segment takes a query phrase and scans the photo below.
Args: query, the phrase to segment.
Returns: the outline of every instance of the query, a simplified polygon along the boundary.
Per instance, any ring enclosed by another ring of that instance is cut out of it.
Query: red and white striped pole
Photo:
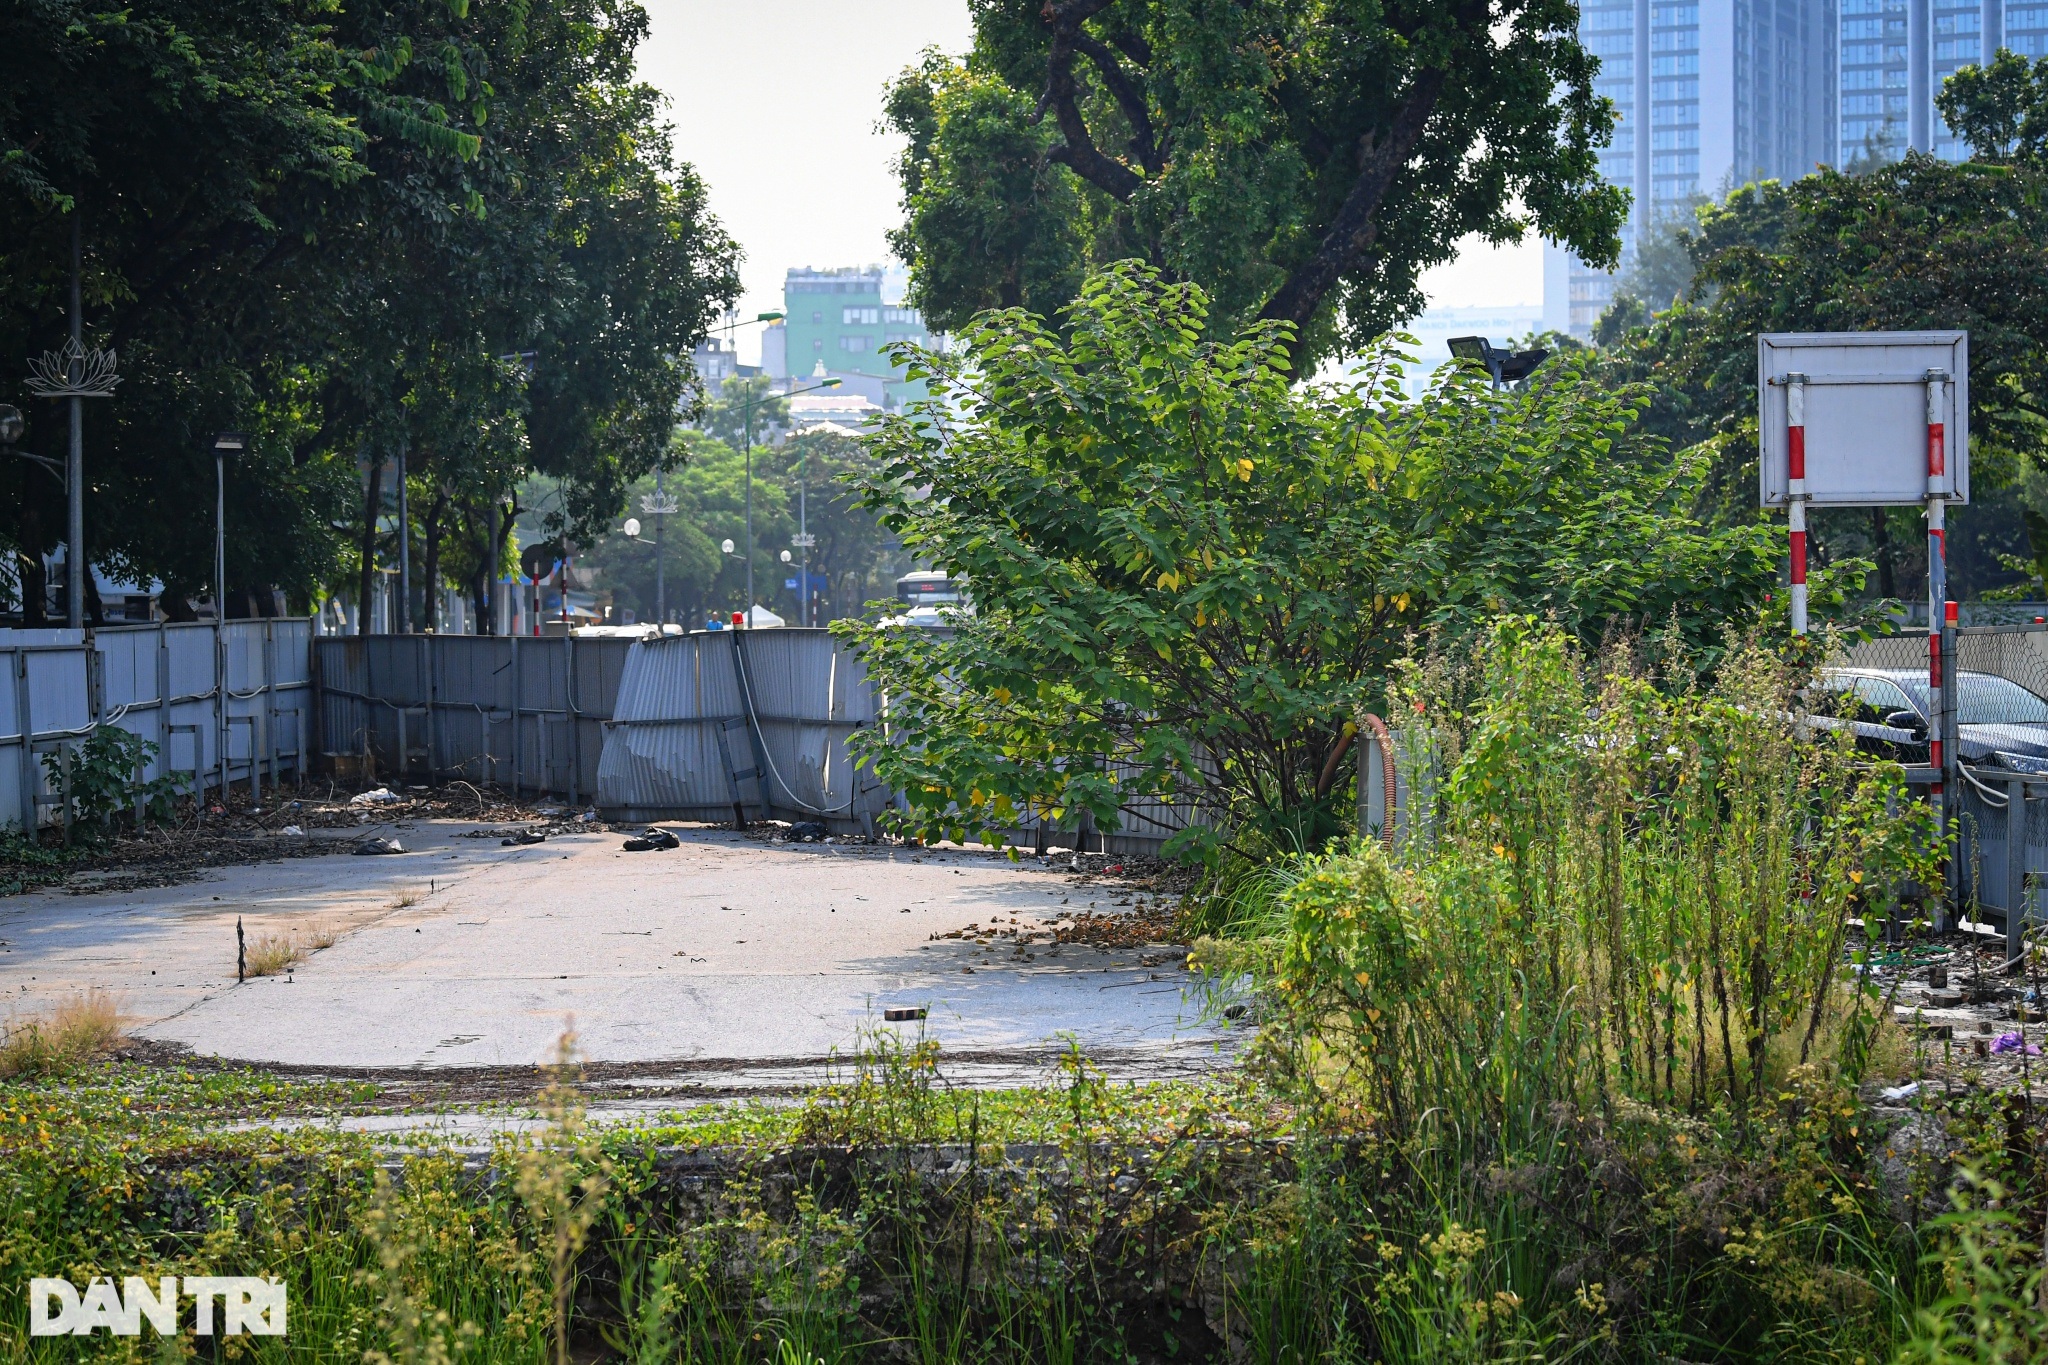
[[[1941,724],[1943,717],[1944,661],[1942,657],[1942,633],[1946,615],[1945,524],[1946,480],[1944,390],[1947,374],[1931,369],[1926,374],[1927,517],[1929,606],[1930,762],[1939,777],[1945,775]],[[1939,798],[1944,788],[1938,780],[1932,791]]]
[[[1944,704],[1945,662],[1943,654],[1944,626],[1953,619],[1954,606],[1946,601],[1945,532],[1946,473],[1944,387],[1948,376],[1940,370],[1926,371],[1927,517],[1929,600],[1929,761],[1935,779],[1930,794],[1944,869],[1942,884],[1946,887],[1952,875],[1944,782],[1947,758],[1944,741],[1947,711]],[[1948,927],[1945,910],[1933,916],[1937,930]]]
[[[1807,634],[1808,628],[1807,547],[1804,394],[1807,376],[1801,372],[1786,375],[1787,398],[1790,619],[1792,633],[1796,636]]]

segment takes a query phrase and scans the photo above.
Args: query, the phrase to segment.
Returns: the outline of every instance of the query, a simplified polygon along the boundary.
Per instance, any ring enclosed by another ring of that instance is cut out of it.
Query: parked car
[[[1850,725],[1862,746],[1902,758],[1924,761],[1929,721],[1929,687],[1927,673],[1917,670],[1845,667],[1825,670],[1808,697],[1815,717]],[[2030,774],[2048,774],[2048,700],[2005,677],[1963,670],[1956,674],[1958,747],[1963,761]]]

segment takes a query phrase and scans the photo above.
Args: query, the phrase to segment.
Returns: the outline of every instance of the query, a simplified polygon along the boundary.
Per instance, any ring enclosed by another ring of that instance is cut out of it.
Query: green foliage
[[[2025,1221],[2011,1210],[2008,1192],[1994,1179],[1979,1180],[1967,1175],[1952,1193],[1955,1209],[1940,1220],[1939,1229],[1945,1235],[1927,1258],[1940,1276],[1944,1294],[1916,1314],[1913,1335],[1897,1356],[1897,1365],[2013,1365],[2042,1359],[2048,1352],[2048,1309],[2039,1292],[2045,1273],[2038,1246],[2028,1240]]]
[[[708,214],[702,182],[674,159],[655,92],[634,82],[631,56],[647,25],[638,6],[597,0],[561,5],[166,4],[139,15],[61,2],[8,10],[0,29],[25,78],[0,93],[0,173],[19,191],[0,200],[0,388],[18,389],[24,359],[62,339],[72,224],[83,234],[87,344],[118,349],[123,384],[88,417],[87,543],[97,564],[121,577],[162,579],[172,611],[210,586],[213,486],[211,433],[233,427],[255,438],[228,476],[228,576],[235,591],[281,585],[299,602],[343,580],[343,553],[390,558],[374,524],[394,489],[380,472],[366,501],[358,461],[408,450],[419,584],[458,576],[479,594],[498,557],[486,528],[531,468],[550,472],[570,488],[562,529],[584,532],[614,515],[626,484],[660,457],[694,379],[683,355],[736,286],[736,249]],[[0,537],[17,552],[30,616],[41,612],[40,559],[62,535],[62,494],[39,468],[15,461]],[[32,405],[29,448],[51,455],[61,447],[62,411]]]
[[[1063,320],[1065,338],[1021,310],[987,315],[963,331],[954,354],[916,358],[933,396],[884,423],[863,498],[912,555],[967,577],[976,611],[949,634],[846,623],[889,707],[888,725],[856,738],[863,761],[909,802],[908,828],[926,838],[1010,829],[1026,811],[1071,828],[1086,810],[1103,829],[1151,797],[1198,801],[1211,820],[1182,830],[1180,845],[1249,840],[1253,853],[1317,847],[1349,821],[1347,749],[1356,712],[1383,703],[1388,672],[1413,630],[1466,631],[1505,607],[1548,613],[1591,640],[1621,622],[1667,622],[1701,645],[1755,601],[1773,573],[1775,546],[1762,527],[1708,533],[1689,518],[1700,465],[1672,459],[1635,424],[1641,395],[1589,382],[1578,360],[1560,362],[1521,390],[1496,394],[1472,373],[1451,372],[1416,403],[1398,399],[1398,352],[1382,347],[1349,386],[1293,386],[1286,326],[1269,322],[1234,340],[1213,332],[1204,291],[1127,263],[1093,279]]]
[[[912,267],[912,299],[934,325],[953,332],[986,307],[1022,307],[1049,317],[1077,292],[1089,270],[1132,255],[1201,286],[1231,330],[1261,316],[1294,322],[1307,359],[1365,343],[1421,306],[1420,272],[1453,256],[1458,240],[1475,232],[1497,242],[1518,241],[1533,227],[1598,264],[1614,261],[1627,196],[1598,180],[1596,149],[1608,141],[1616,115],[1592,89],[1597,63],[1577,42],[1578,9],[1563,0],[1509,0],[1479,5],[1123,0],[994,0],[974,7],[975,43],[963,62],[928,53],[893,86],[885,117],[909,144],[899,163],[906,219],[891,244]]]
[[[1944,117],[1971,140],[1977,158],[1959,165],[1918,154],[1845,172],[1826,169],[1791,184],[1755,183],[1698,212],[1696,225],[1679,237],[1693,276],[1685,298],[1653,318],[1616,308],[1603,321],[1604,372],[1611,382],[1648,381],[1657,395],[1645,420],[1676,447],[1700,446],[1711,454],[1710,512],[1719,522],[1753,522],[1756,484],[1755,335],[1760,332],[1961,329],[1970,332],[1972,492],[1981,508],[1958,508],[1950,528],[1951,579],[1967,594],[2015,577],[2001,562],[2032,560],[2048,549],[2025,532],[2013,504],[2034,499],[2020,487],[2048,444],[2048,191],[2039,142],[2048,123],[2048,73],[2004,52],[1988,67],[1958,71],[1940,96]],[[1861,512],[1821,512],[1810,529],[1818,562],[1861,554],[1878,562],[1880,592],[1892,594],[1916,537],[1904,518]]]
[[[1353,1131],[1388,1164],[1377,1187],[1314,1193],[1337,1232],[1299,1234],[1347,1309],[1320,1309],[1325,1343],[1337,1318],[1378,1343],[1383,1359],[1686,1359],[1684,1342],[1714,1341],[1721,1359],[1881,1359],[1912,1324],[1915,1247],[1868,1173],[1881,1139],[1854,1091],[1888,1047],[1886,1000],[1844,962],[1871,963],[1848,920],[1900,914],[1893,887],[1935,875],[1931,821],[1903,798],[1903,773],[1862,763],[1840,734],[1802,729],[1797,672],[1755,648],[1734,649],[1702,687],[1666,640],[1590,658],[1556,627],[1506,618],[1466,654],[1429,656],[1406,669],[1395,710],[1413,804],[1392,852],[1375,840],[1295,864],[1277,898],[1281,913],[1197,946],[1197,959],[1225,978],[1251,973],[1269,1016],[1254,1058],[1317,1130]]]
[[[1934,881],[1934,842],[1924,806],[1901,806],[1902,773],[1861,764],[1841,735],[1795,728],[1797,676],[1753,648],[1728,655],[1710,688],[1669,691],[1619,652],[1591,668],[1558,629],[1509,618],[1476,645],[1466,676],[1446,662],[1409,670],[1395,706],[1416,765],[1406,844],[1392,859],[1373,841],[1310,866],[1281,898],[1290,915],[1272,983],[1289,1016],[1290,1065],[1311,1094],[1359,1099],[1396,1135],[1448,1121],[1466,1125],[1511,1149],[1543,1130],[1553,1104],[1610,1111],[1617,1098],[1750,1115],[1791,1067],[1823,1060],[1849,1084],[1862,1078],[1881,1006],[1870,990],[1841,982],[1849,917],[1900,914],[1890,887]]]
[[[177,782],[169,775],[147,780],[140,775],[157,754],[157,744],[116,725],[99,725],[73,751],[44,753],[41,760],[49,785],[58,790],[68,781],[74,820],[91,831],[105,831],[122,813],[139,808],[145,819],[160,823],[170,820]]]
[[[1979,160],[2033,160],[2048,152],[2048,58],[2030,64],[2009,49],[2000,48],[1989,65],[1964,66],[1948,78],[1934,100],[1947,125],[1963,137]]]

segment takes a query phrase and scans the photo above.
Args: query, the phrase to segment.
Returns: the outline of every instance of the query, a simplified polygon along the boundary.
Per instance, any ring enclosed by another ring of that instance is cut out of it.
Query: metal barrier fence
[[[180,787],[195,794],[243,779],[275,786],[286,772],[301,774],[307,769],[310,732],[308,650],[312,625],[304,619],[281,618],[211,623],[164,623],[100,628],[90,633],[65,630],[0,630],[0,649],[11,685],[0,687],[0,823],[15,830],[60,823],[69,815],[61,776],[53,780],[47,755],[61,773],[66,752],[74,752],[100,725],[118,726],[157,746],[140,777],[183,776]]]
[[[1959,913],[1976,921],[2000,924],[2015,941],[2021,919],[2040,917],[2036,885],[2048,872],[2048,779],[1988,764],[1959,762],[1955,770],[1962,780],[1947,783],[1949,809],[1955,828],[1953,888]],[[1971,686],[1969,675],[1984,675],[2016,683],[2035,699],[2048,699],[2048,624],[1963,626],[1955,631],[1949,662],[1963,703],[1958,727],[1999,726],[2008,737],[2032,734],[2048,740],[2048,700],[2037,706],[2026,697],[2003,699]],[[1924,679],[1930,649],[1925,632],[1870,640],[1851,649],[1845,662],[1854,667],[1900,670]]]
[[[321,752],[329,758],[367,757],[376,771],[403,779],[487,781],[510,789],[560,795],[577,804],[597,792],[600,757],[632,640],[616,638],[425,635],[373,635],[317,639],[312,645],[317,669]]]
[[[769,630],[702,632],[635,643],[627,659],[598,772],[598,804],[622,819],[680,818],[713,821],[762,817],[821,822],[837,832],[872,832],[875,817],[890,806],[893,794],[853,764],[845,743],[855,730],[878,723],[879,709],[859,659],[839,648],[828,631],[811,627]]]
[[[874,832],[876,817],[896,803],[895,794],[853,763],[846,742],[855,731],[887,720],[861,662],[821,629],[787,628],[769,631],[701,632],[634,643],[606,732],[597,783],[598,805],[617,819],[680,818],[712,821],[760,817],[820,822],[835,833]],[[1121,831],[1043,829],[1029,818],[1005,836],[1026,847],[1053,844],[1118,854],[1153,854],[1189,821],[1202,817],[1191,807],[1142,802],[1123,810]]]
[[[639,640],[613,637],[368,636],[312,639],[321,753],[330,758],[365,758],[376,773],[422,780],[466,779],[593,803],[615,820],[687,819],[714,822],[760,818],[823,822],[834,833],[874,832],[876,817],[896,803],[895,793],[855,766],[845,743],[856,729],[881,723],[882,712],[861,662],[821,629],[701,632]],[[1140,802],[1124,812],[1120,832],[1040,830],[1028,821],[1008,836],[1028,846],[1041,841],[1129,855],[1155,852],[1187,821],[1201,817],[1192,807]]]

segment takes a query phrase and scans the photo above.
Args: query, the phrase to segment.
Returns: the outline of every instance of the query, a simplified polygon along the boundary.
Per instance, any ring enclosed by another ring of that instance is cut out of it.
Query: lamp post
[[[679,505],[674,498],[666,494],[663,484],[663,470],[657,466],[655,491],[651,496],[643,498],[641,505],[643,514],[656,518],[654,544],[656,565],[657,623],[666,626],[664,535],[666,516],[679,511]],[[637,529],[627,534],[637,537]]]
[[[398,634],[411,634],[411,619],[409,533],[409,505],[408,498],[406,445],[402,439],[397,453],[399,574],[400,602],[397,616]]]
[[[758,406],[772,398],[788,398],[837,387],[842,383],[838,378],[828,378],[821,383],[779,394],[765,393],[739,404],[744,412],[743,424],[746,466],[745,500],[746,568],[747,609],[750,621],[754,600],[753,565],[755,547],[753,529],[751,498],[751,465],[753,418]]]
[[[86,569],[83,529],[82,424],[82,395],[74,391],[69,402],[69,446],[67,462],[67,627],[79,630],[83,625],[83,574]],[[83,380],[82,312],[82,224],[76,211],[72,216],[70,299],[70,376],[75,387]]]
[[[799,495],[799,531],[792,541],[792,545],[801,551],[800,620],[805,627],[813,625],[811,606],[811,586],[809,572],[809,554],[815,543],[807,528],[807,468],[809,443],[805,442],[800,452]],[[791,557],[784,551],[784,563]]]
[[[96,349],[88,353],[82,345],[82,223],[74,210],[72,222],[69,325],[70,337],[63,349],[30,359],[27,388],[38,397],[70,401],[70,442],[64,474],[67,496],[67,625],[74,629],[83,627],[84,579],[86,557],[83,552],[82,399],[110,397],[117,382],[115,352]]]
[[[1486,338],[1478,336],[1450,338],[1446,345],[1454,358],[1476,362],[1488,372],[1494,389],[1498,390],[1506,383],[1515,383],[1526,379],[1550,354],[1545,348],[1535,348],[1517,352],[1492,346]]]
[[[227,805],[228,779],[226,697],[228,688],[224,634],[225,609],[225,461],[230,452],[239,454],[247,448],[247,437],[241,433],[223,431],[214,436],[213,448],[216,459],[216,538],[214,562],[214,642],[215,668],[214,689],[217,772],[223,808]],[[254,772],[252,751],[252,782]]]

